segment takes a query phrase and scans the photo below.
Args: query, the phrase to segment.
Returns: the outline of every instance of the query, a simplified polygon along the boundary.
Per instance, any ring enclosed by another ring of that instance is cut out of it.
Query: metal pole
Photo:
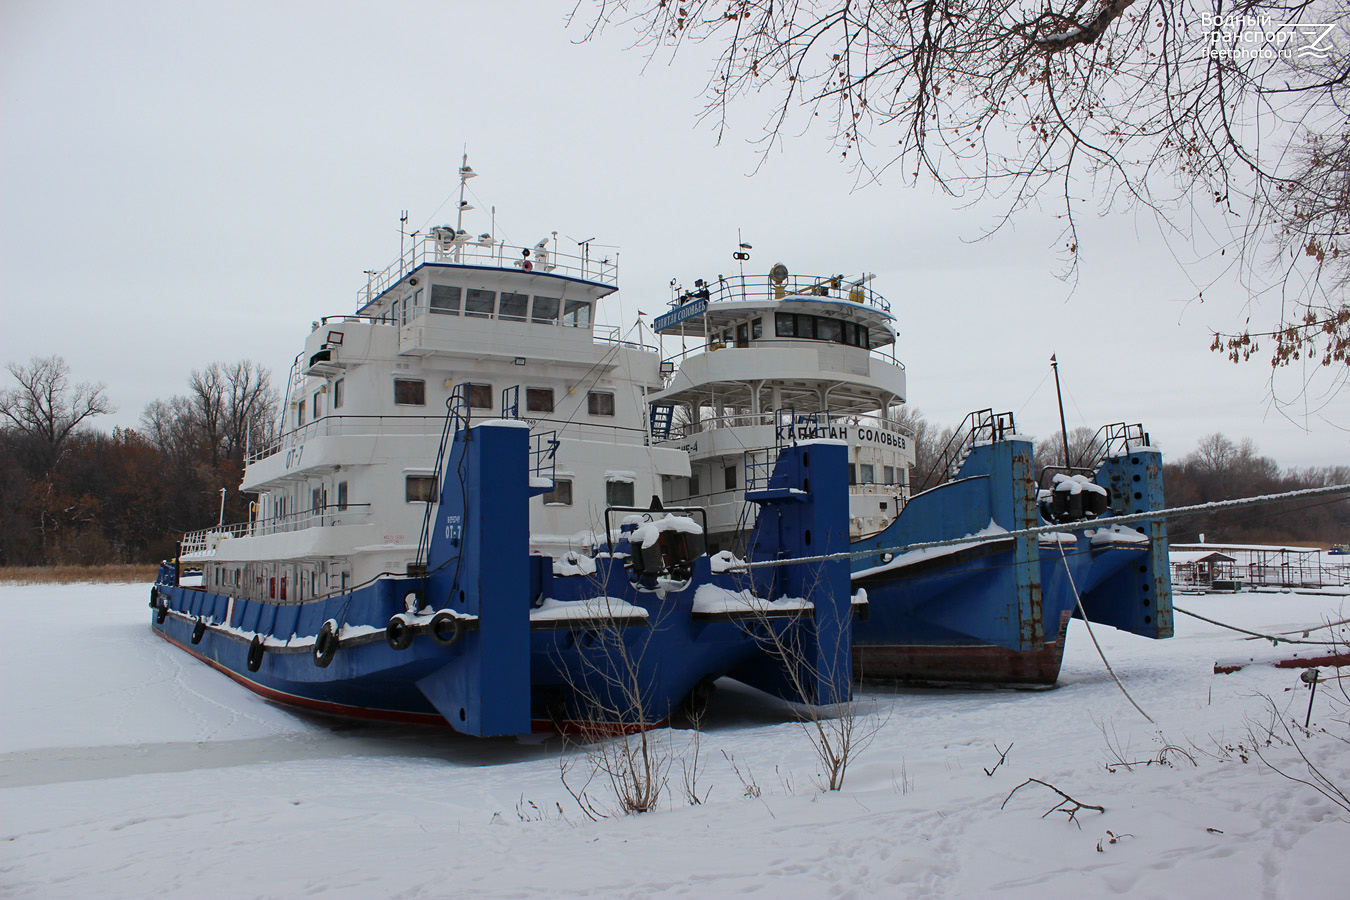
[[[1069,449],[1063,404],[1057,365],[1056,355],[1052,354],[1051,360],[1052,368],[1055,378],[1059,412],[1061,423],[1061,431],[1063,439],[1064,449],[1064,464],[1067,470],[1071,465],[1069,457]]]
[[[1305,670],[1299,678],[1310,685],[1310,696],[1308,710],[1305,719],[1305,730],[1309,728],[1312,707],[1315,694],[1316,686],[1319,680],[1319,671],[1316,667]]]

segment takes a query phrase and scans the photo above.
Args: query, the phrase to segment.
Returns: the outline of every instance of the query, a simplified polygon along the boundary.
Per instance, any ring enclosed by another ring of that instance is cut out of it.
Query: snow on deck
[[[551,598],[545,598],[540,606],[530,610],[530,621],[558,621],[576,619],[606,619],[647,618],[649,612],[620,598],[602,596],[575,601],[561,601]]]
[[[1270,646],[1179,614],[1175,639],[1154,642],[1101,627],[1094,630],[1115,670],[1158,725],[1147,724],[1118,693],[1077,620],[1071,621],[1060,686],[1051,691],[867,690],[857,707],[876,736],[849,767],[843,792],[821,793],[814,784],[818,764],[802,726],[782,705],[724,678],[711,700],[699,746],[705,803],[690,807],[679,791],[679,758],[691,759],[694,733],[686,728],[651,733],[675,771],[658,812],[589,821],[559,781],[560,739],[475,740],[445,729],[335,724],[270,704],[151,633],[146,585],[0,586],[0,895],[16,898],[377,897],[602,898],[1004,898],[1042,900],[1065,897],[1328,898],[1344,894],[1350,815],[1321,795],[1223,747],[1246,743],[1248,722],[1266,720],[1266,695],[1301,726],[1310,697],[1297,672],[1263,665],[1216,677],[1213,662]],[[1350,613],[1345,593],[1190,596],[1186,608],[1254,630],[1292,633]],[[1304,752],[1344,790],[1350,782],[1350,753],[1318,727],[1346,733],[1330,716],[1337,687],[1320,684]],[[1106,813],[1082,810],[1076,825],[1050,809],[1060,798],[1034,783],[1008,794],[1028,778],[1039,778]],[[1156,759],[1164,742],[1179,746],[1196,759],[1107,771],[1107,762]],[[1277,744],[1262,751],[1291,774],[1307,777],[1295,750]],[[748,799],[726,756],[760,789]],[[602,787],[591,785],[593,799],[611,809]]]

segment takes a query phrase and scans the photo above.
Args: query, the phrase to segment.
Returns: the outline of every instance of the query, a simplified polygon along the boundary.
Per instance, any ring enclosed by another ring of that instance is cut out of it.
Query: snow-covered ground
[[[590,821],[559,781],[559,739],[474,740],[441,730],[354,725],[306,717],[272,706],[152,635],[144,586],[0,586],[0,894],[9,897],[651,897],[1027,897],[1326,898],[1344,896],[1350,879],[1350,813],[1250,756],[1247,763],[1221,748],[1248,742],[1249,722],[1262,720],[1266,695],[1301,723],[1309,701],[1298,672],[1258,664],[1226,677],[1211,674],[1216,659],[1269,655],[1269,645],[1178,615],[1176,639],[1156,643],[1097,628],[1108,659],[1156,726],[1146,722],[1117,690],[1078,622],[1072,624],[1060,687],[1042,692],[906,690],[863,694],[876,737],[850,767],[843,792],[820,793],[814,754],[800,726],[748,690],[724,686],[713,698],[700,745],[702,805],[692,806],[681,796],[681,763],[673,761],[666,802],[658,812]],[[1260,631],[1287,631],[1350,615],[1343,595],[1264,594],[1178,598],[1185,608]],[[1350,745],[1320,733],[1301,743],[1305,753],[1344,790],[1350,791]],[[1312,721],[1346,738],[1343,705],[1335,723],[1335,684],[1319,685]],[[1030,777],[1106,810],[1045,814],[1059,798],[1035,783],[1008,794]],[[1293,748],[1277,746],[1262,751],[1289,775],[1308,777]],[[679,728],[654,733],[672,752],[689,758],[694,732]],[[1173,763],[1107,771],[1109,761],[1156,759],[1166,742],[1186,750],[1164,754]],[[728,758],[760,792],[751,798]]]

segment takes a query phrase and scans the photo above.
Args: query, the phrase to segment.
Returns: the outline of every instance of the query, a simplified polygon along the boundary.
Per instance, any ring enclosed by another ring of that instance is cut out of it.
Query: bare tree
[[[275,435],[280,400],[268,369],[249,360],[228,364],[215,362],[200,370],[193,370],[190,376],[188,395],[150,402],[141,416],[141,429],[163,449],[185,452],[215,467],[226,460],[242,467],[247,445],[262,446]]]
[[[703,116],[724,136],[734,106],[762,96],[773,97],[761,138],[764,150],[809,127],[830,128],[837,149],[866,182],[891,171],[910,184],[925,177],[964,201],[993,195],[1005,205],[1000,225],[1027,207],[1053,197],[1063,223],[1064,277],[1073,278],[1079,258],[1078,220],[1090,196],[1100,208],[1152,210],[1182,240],[1213,237],[1249,290],[1248,306],[1270,291],[1278,309],[1259,312],[1271,325],[1214,335],[1213,349],[1245,360],[1269,339],[1273,366],[1311,358],[1336,367],[1338,385],[1350,363],[1350,308],[1342,290],[1350,273],[1350,34],[1350,5],[1341,0],[967,0],[595,0],[587,17],[579,0],[572,19],[585,22],[587,39],[609,25],[630,27],[647,51],[691,52],[690,45],[711,45],[714,57]]]
[[[274,430],[280,401],[277,391],[272,384],[269,370],[247,359],[232,364],[212,363],[203,370],[194,370],[190,375],[188,400],[203,449],[214,464],[226,459],[242,464],[247,443],[265,441]]]
[[[0,413],[27,446],[26,456],[37,473],[50,471],[60,459],[73,432],[90,418],[112,412],[114,408],[105,395],[106,384],[82,382],[71,387],[69,366],[62,356],[34,357],[27,366],[11,362],[6,367],[20,387],[0,391]]]
[[[1100,432],[1087,426],[1078,426],[1068,432],[1068,465],[1075,468],[1083,467],[1090,468],[1094,466],[1104,449],[1104,445],[1099,438]],[[1065,447],[1063,434],[1054,434],[1035,443],[1033,469],[1035,473],[1040,473],[1044,466],[1065,466]]]

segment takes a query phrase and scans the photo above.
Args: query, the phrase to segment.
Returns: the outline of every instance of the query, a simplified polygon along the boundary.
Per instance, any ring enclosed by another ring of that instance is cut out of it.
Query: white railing
[[[244,537],[252,537],[305,530],[311,528],[363,524],[369,520],[369,504],[349,504],[344,507],[332,505],[297,513],[199,530],[184,535],[181,553],[187,555],[215,551],[223,541]]]
[[[704,354],[708,352],[735,352],[739,350],[755,350],[767,348],[791,349],[798,352],[811,347],[836,347],[867,354],[869,359],[905,371],[905,366],[895,355],[895,341],[875,348],[870,348],[806,338],[787,338],[761,337],[750,341],[747,346],[742,347],[717,341],[711,347],[701,342],[695,346],[670,355],[663,361],[677,367],[685,358]],[[667,387],[678,372],[671,370],[665,376]]]
[[[439,415],[401,416],[370,415],[366,416],[327,415],[287,432],[268,444],[251,452],[246,461],[250,463],[276,455],[314,438],[326,436],[375,435],[418,435],[439,436],[443,428],[444,414]]]
[[[876,415],[832,414],[828,410],[818,413],[796,413],[793,429],[815,429],[814,437],[829,437],[830,427],[869,428],[913,440],[911,432],[897,423]],[[682,440],[695,435],[719,429],[762,425],[779,426],[778,415],[775,411],[757,414],[736,414],[703,417],[696,423],[672,423],[668,440]],[[783,441],[792,441],[793,435],[784,433]],[[788,427],[785,420],[782,424],[783,430]]]
[[[400,258],[382,271],[371,275],[367,286],[358,293],[358,309],[382,294],[420,264],[435,263],[517,269],[565,276],[617,287],[618,269],[618,254],[594,260],[586,248],[580,255],[558,252],[556,240],[539,242],[545,246],[519,247],[485,237],[461,234],[451,241],[430,235],[419,236]]]
[[[777,283],[767,275],[721,277],[714,282],[699,284],[669,302],[672,312],[691,302],[706,301],[711,305],[721,302],[728,302],[781,300],[787,297],[816,296],[855,303],[889,313],[891,308],[890,303],[879,293],[869,287],[870,276],[851,280],[844,276],[820,276],[797,274],[790,274]]]

